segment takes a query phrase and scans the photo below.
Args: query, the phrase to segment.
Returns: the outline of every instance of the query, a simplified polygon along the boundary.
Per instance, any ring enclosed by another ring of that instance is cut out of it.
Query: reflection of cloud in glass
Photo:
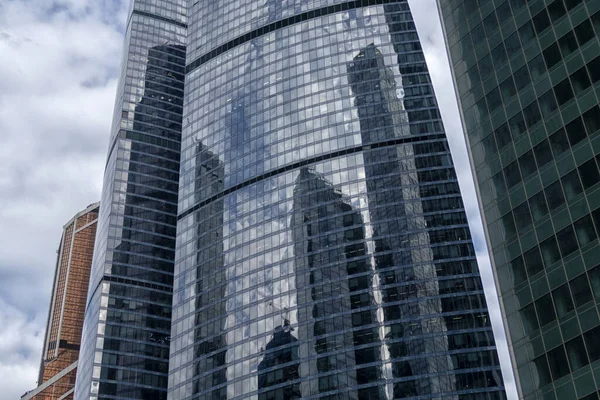
[[[227,283],[224,297],[226,320],[222,334],[226,343],[226,398],[263,398],[288,390],[289,397],[332,394],[336,398],[382,398],[455,391],[454,364],[447,350],[459,348],[449,346],[448,321],[440,315],[450,309],[448,283],[442,291],[438,283],[450,269],[438,266],[440,250],[459,247],[439,243],[444,238],[434,202],[445,196],[438,185],[443,178],[429,172],[422,156],[429,150],[434,160],[451,169],[443,132],[434,122],[420,128],[410,113],[416,102],[407,102],[403,85],[414,85],[415,74],[400,72],[397,52],[409,53],[418,44],[414,31],[396,40],[406,49],[395,49],[389,31],[400,25],[414,29],[406,3],[400,2],[394,18],[385,15],[383,6],[363,7],[307,19],[251,38],[199,66],[187,75],[189,85],[188,126],[184,143],[182,196],[191,199],[195,190],[188,190],[197,167],[188,150],[200,142],[223,163],[225,193],[217,199],[223,203],[223,270]],[[266,1],[261,5],[252,2],[224,3],[217,0],[192,6],[193,12],[216,10],[208,22],[205,17],[192,17],[190,22],[206,34],[198,46],[215,45],[248,29],[285,18],[300,9],[330,2]],[[436,103],[423,85],[422,107],[429,113]],[[418,137],[419,131],[439,136],[436,142]],[[182,197],[183,211],[194,202]],[[415,86],[406,88],[408,98],[416,92]],[[462,337],[471,340],[475,334],[471,332]],[[233,22],[232,14],[244,12]],[[466,313],[461,308],[452,318]],[[426,84],[429,76],[418,76]],[[397,17],[398,24],[387,23]]]
[[[298,295],[298,327],[301,384],[300,389],[303,397],[327,393],[340,399],[385,398],[381,362],[379,331],[372,292],[372,273],[366,249],[364,224],[361,214],[352,207],[334,187],[321,176],[305,168],[300,171],[295,184],[291,227],[294,245],[296,287]],[[355,385],[372,385],[356,390]]]
[[[425,224],[419,199],[418,182],[412,145],[401,144],[364,151],[367,187],[375,248],[375,262],[383,288],[384,315],[388,342],[388,349],[392,359],[392,370],[395,378],[405,378],[413,376],[425,376],[425,378],[393,383],[394,397],[422,395],[443,391],[448,392],[455,390],[453,375],[440,376],[439,371],[453,370],[449,355],[433,356],[433,354],[448,352],[447,338],[442,335],[427,337],[432,332],[444,332],[446,328],[443,318],[434,316],[442,313],[441,301],[433,297],[439,294],[437,288],[437,279]],[[349,82],[355,95],[355,104],[358,109],[363,143],[368,144],[396,139],[410,135],[407,114],[396,93],[396,83],[392,71],[385,66],[382,54],[376,46],[368,45],[348,65]]]

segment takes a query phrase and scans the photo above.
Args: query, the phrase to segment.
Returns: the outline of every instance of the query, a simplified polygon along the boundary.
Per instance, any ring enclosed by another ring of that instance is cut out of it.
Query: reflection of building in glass
[[[436,274],[420,198],[413,146],[409,143],[368,150],[364,152],[366,181],[375,250],[375,265],[381,280],[388,345],[393,365],[394,378],[411,378],[394,383],[394,397],[403,397],[455,391],[454,376],[443,373],[453,370],[448,350],[445,321],[441,317],[442,310]],[[363,143],[372,144],[388,140],[405,139],[410,135],[407,114],[396,92],[396,83],[392,70],[385,66],[382,54],[375,46],[371,45],[361,51],[348,66],[349,81],[356,99]]]
[[[372,290],[372,272],[366,255],[365,230],[361,214],[345,201],[329,182],[303,167],[295,183],[291,227],[294,244],[296,287],[298,294],[298,329],[301,383],[300,388],[303,398],[327,392],[334,399],[381,398],[384,386],[381,368],[380,343]],[[357,391],[355,386],[372,384]]]
[[[264,352],[264,357],[257,367],[258,377],[259,400],[298,399],[302,398],[299,386],[299,377],[298,340],[291,333],[292,329],[289,324],[289,320],[286,317],[282,326],[277,326],[274,331],[272,338],[268,343]]]
[[[87,291],[96,233],[99,206],[97,202],[75,215],[63,228],[63,233],[59,247],[55,274],[38,382],[38,387],[22,397],[23,400],[67,399],[73,399],[77,361],[79,354]]]
[[[212,387],[214,396],[226,397],[226,370],[225,359],[226,345],[224,332],[226,317],[225,303],[226,277],[223,260],[223,200],[211,201],[202,208],[200,213],[196,214],[197,238],[195,297],[194,303],[195,317],[194,356],[197,360],[194,369],[193,392],[198,394]],[[223,163],[202,144],[198,144],[196,160],[197,171],[196,176],[196,199],[198,204],[221,192],[224,186]]]
[[[100,210],[98,232],[90,282],[76,387],[76,398],[96,398],[166,399],[171,322],[172,280],[174,261],[185,55],[184,39],[185,31],[183,8],[169,7],[169,11],[147,6],[147,1],[135,0],[128,24],[124,64],[118,92]],[[183,1],[171,0],[173,6],[179,3],[183,7]]]
[[[502,400],[504,396],[495,347],[462,201],[427,69],[407,1],[352,2],[317,0],[263,1],[215,0],[191,5],[182,147],[169,378],[169,399],[322,398],[344,399],[445,398],[456,400]],[[281,322],[281,309],[287,308],[289,325]],[[218,183],[202,178],[213,170]],[[198,159],[198,142],[208,158]],[[214,159],[215,167],[199,168]],[[281,306],[279,311],[268,305],[273,302]]]
[[[548,1],[535,4],[527,1],[440,1],[438,5],[441,16],[472,169],[496,282],[520,399],[599,399],[600,381],[589,379],[589,384],[581,384],[591,374],[589,365],[600,360],[600,315],[597,307],[600,296],[599,236],[600,232],[600,148],[596,145],[600,130],[600,108],[598,97],[600,78],[600,3],[596,1]]]

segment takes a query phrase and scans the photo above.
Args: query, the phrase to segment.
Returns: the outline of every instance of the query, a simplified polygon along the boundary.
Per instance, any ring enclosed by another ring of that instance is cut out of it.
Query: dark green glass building
[[[598,239],[600,231],[600,0],[438,0],[465,132],[502,308],[520,395],[524,399],[599,399],[600,379],[600,243]]]

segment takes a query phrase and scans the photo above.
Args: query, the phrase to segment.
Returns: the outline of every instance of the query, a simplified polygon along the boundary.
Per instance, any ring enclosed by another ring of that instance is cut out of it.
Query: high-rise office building
[[[97,226],[99,204],[95,203],[78,213],[64,226],[57,255],[56,267],[52,291],[37,388],[22,396],[23,400],[73,399],[73,395],[81,340],[81,333],[84,317],[85,306]]]
[[[166,399],[177,205],[185,59],[186,19],[186,0],[174,0],[163,2],[148,0],[133,0],[127,24],[123,63],[118,88],[103,187],[95,249],[89,288],[75,393],[76,399]]]
[[[438,398],[464,400],[505,398],[494,339],[463,204],[428,70],[407,1],[384,0],[346,1],[336,0],[246,1],[215,0],[189,3],[185,88],[169,376],[168,399],[309,398],[348,399]]]
[[[503,316],[520,394],[523,399],[597,399],[600,388],[600,268],[599,264],[600,184],[600,109],[599,105],[600,71],[600,2],[593,0],[439,0],[439,4],[452,68],[489,248],[501,301]]]

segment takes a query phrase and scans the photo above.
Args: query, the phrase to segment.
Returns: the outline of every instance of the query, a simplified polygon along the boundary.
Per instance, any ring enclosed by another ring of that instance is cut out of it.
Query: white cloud
[[[0,346],[0,376],[3,377],[1,383],[3,398],[11,399],[17,399],[26,391],[32,389],[38,373],[40,359],[43,342],[43,334],[40,328],[43,322],[40,312],[35,319],[26,318],[21,311],[0,299]],[[23,386],[24,382],[29,382],[29,386]]]
[[[36,385],[56,254],[62,227],[74,214],[99,198],[121,53],[123,25],[126,5],[120,2],[87,0],[68,1],[32,0],[0,1],[0,131],[2,136],[0,172],[0,312],[0,386],[3,390],[2,398],[18,398]]]
[[[0,244],[0,385],[6,398],[15,398],[35,387],[55,259],[62,226],[73,214],[99,199],[121,52],[123,29],[128,0],[5,0],[0,3],[0,128],[3,141],[0,149]],[[477,248],[485,247],[460,124],[434,0],[415,0],[411,2],[434,82],[458,171]],[[489,264],[484,252],[479,257],[486,288],[493,288]],[[488,296],[493,316],[498,316],[498,308],[493,296]],[[510,374],[505,369],[505,380],[511,384]]]

